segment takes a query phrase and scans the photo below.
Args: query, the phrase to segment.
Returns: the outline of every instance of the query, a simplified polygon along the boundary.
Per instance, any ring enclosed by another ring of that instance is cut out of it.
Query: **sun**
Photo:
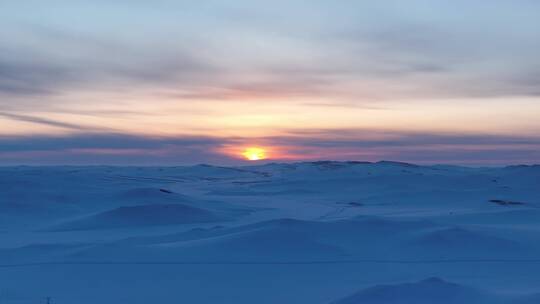
[[[265,149],[258,147],[248,147],[250,148],[246,148],[242,154],[247,160],[253,161],[262,160],[267,158],[267,154]]]

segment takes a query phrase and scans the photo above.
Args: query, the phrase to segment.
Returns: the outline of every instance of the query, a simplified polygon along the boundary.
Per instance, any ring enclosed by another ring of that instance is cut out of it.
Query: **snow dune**
[[[494,295],[466,286],[448,282],[439,278],[433,277],[418,282],[389,285],[379,285],[364,289],[350,296],[331,303],[334,304],[400,304],[404,303],[425,304],[431,304],[435,303],[442,304],[477,304],[516,303],[514,299],[503,299]]]
[[[226,218],[208,210],[189,206],[182,204],[158,204],[154,205],[142,205],[136,206],[120,207],[66,223],[64,223],[52,228],[52,230],[60,231],[73,230],[83,230],[134,227],[163,225],[186,224],[212,222],[222,221]]]
[[[376,163],[324,161],[286,164],[273,163],[246,167],[222,167],[206,165],[181,167],[0,167],[0,294],[0,303],[29,303],[50,296],[62,303],[149,303],[159,295],[159,303],[250,303],[421,304],[425,303],[524,304],[540,303],[540,166],[515,166],[496,168],[471,168],[452,166],[423,166],[389,161]]]

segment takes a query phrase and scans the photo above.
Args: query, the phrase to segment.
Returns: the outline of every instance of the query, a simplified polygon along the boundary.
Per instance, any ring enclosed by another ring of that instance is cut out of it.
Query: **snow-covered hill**
[[[242,167],[223,167],[204,165],[182,167],[0,167],[0,303],[40,303],[49,295],[57,303],[356,303],[539,303],[540,280],[540,166],[516,166],[496,168],[474,168],[451,166],[424,166],[395,162],[340,162],[327,161],[284,164],[273,163]]]

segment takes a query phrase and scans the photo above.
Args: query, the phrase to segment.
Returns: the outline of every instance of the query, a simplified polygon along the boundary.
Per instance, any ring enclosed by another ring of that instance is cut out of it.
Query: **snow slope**
[[[0,167],[0,303],[40,303],[49,295],[57,303],[299,303],[377,304],[404,303],[540,303],[540,166],[515,166],[496,168],[471,168],[452,166],[424,166],[395,162],[340,162],[327,161],[285,164],[274,163],[243,167],[220,167],[205,165],[183,167]]]

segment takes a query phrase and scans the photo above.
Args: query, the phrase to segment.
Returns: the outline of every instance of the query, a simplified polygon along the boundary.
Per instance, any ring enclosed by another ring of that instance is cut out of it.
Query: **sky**
[[[236,1],[48,0],[2,0],[0,4],[0,165],[102,164],[107,165],[178,165],[202,163],[225,165],[246,163],[241,153],[248,147],[261,147],[266,151],[267,161],[352,160],[371,161],[392,160],[426,164],[496,165],[540,163],[540,0],[493,0],[327,1],[315,0]]]

